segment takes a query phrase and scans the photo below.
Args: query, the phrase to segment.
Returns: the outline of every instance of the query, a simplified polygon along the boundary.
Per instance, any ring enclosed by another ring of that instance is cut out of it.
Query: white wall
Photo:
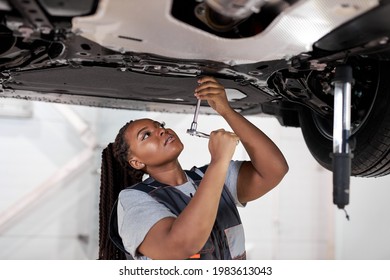
[[[90,152],[80,136],[85,136],[76,131],[59,110],[62,105],[58,105],[42,103],[33,103],[34,111],[32,118],[19,119],[15,118],[0,118],[0,179],[0,259],[74,259],[92,257],[96,248],[95,242],[97,197],[96,188],[98,184],[98,178],[94,161],[94,152]],[[94,110],[83,109],[91,118],[95,123]],[[9,100],[1,100],[2,105]]]
[[[381,259],[390,260],[390,220],[388,216],[390,209],[389,199],[390,195],[390,178],[388,176],[380,178],[351,178],[351,187],[350,204],[347,208],[350,217],[350,221],[346,222],[343,213],[337,213],[335,224],[336,248],[336,258],[341,259]]]
[[[206,139],[191,137],[185,133],[192,120],[192,115],[117,110],[34,102],[28,103],[33,105],[33,116],[29,118],[0,118],[0,259],[95,259],[97,255],[98,200],[100,155],[103,148],[113,140],[120,127],[130,119],[148,117],[163,121],[178,133],[186,148],[180,158],[184,168],[206,163],[209,159]],[[390,233],[390,224],[386,216],[390,206],[386,201],[390,191],[390,177],[371,179],[352,178],[351,183],[351,203],[347,208],[352,220],[347,221],[344,214],[332,204],[332,175],[315,162],[307,150],[299,129],[281,127],[274,117],[247,117],[269,135],[285,154],[290,166],[290,171],[280,185],[262,198],[249,204],[240,211],[246,232],[248,258],[255,259],[390,259],[390,242],[387,237]],[[222,127],[228,128],[220,116],[200,115],[198,129],[205,132]],[[240,144],[234,159],[248,159]]]

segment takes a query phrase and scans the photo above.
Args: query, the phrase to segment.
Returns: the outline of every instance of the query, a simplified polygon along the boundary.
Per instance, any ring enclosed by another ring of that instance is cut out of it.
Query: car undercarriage
[[[349,174],[362,177],[384,176],[390,173],[390,83],[388,78],[390,73],[390,1],[304,1],[263,1],[259,0],[247,1],[183,1],[175,0],[153,1],[100,1],[0,0],[0,97],[137,110],[192,113],[195,105],[192,90],[197,76],[212,75],[219,79],[226,87],[231,106],[243,115],[268,114],[276,117],[283,126],[301,127],[307,145],[314,158],[326,169],[333,170],[331,155],[334,151],[335,93],[335,74],[338,67],[346,65],[351,69],[350,103],[346,106],[350,117],[348,131],[343,140],[352,154]],[[202,102],[201,112],[205,114],[214,113]]]

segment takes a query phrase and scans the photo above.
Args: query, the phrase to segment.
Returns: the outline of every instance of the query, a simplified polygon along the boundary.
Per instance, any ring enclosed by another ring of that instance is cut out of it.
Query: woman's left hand
[[[206,76],[198,79],[199,86],[195,89],[195,95],[198,99],[203,100],[207,100],[209,105],[218,113],[222,115],[232,109],[229,104],[224,86],[219,83],[216,79],[212,77]]]

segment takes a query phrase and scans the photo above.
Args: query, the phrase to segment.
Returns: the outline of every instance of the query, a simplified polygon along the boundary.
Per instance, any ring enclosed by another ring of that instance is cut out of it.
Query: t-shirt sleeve
[[[235,202],[236,206],[243,207],[245,207],[245,205],[241,204],[238,199],[237,190],[237,181],[240,168],[243,162],[244,161],[233,161],[233,159],[230,163],[225,181],[225,185],[232,195]]]
[[[117,211],[118,217],[118,230],[125,248],[132,256],[136,258],[137,249],[144,239],[151,227],[160,220],[166,217],[177,217],[163,205],[159,203],[153,198],[143,191],[127,189],[121,192],[119,196]]]

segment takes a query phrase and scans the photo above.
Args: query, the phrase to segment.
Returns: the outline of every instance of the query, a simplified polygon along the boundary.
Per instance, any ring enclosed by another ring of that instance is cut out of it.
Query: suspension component
[[[351,168],[351,164],[352,152],[349,144],[350,138],[351,114],[351,89],[353,81],[352,72],[352,68],[347,65],[342,65],[337,67],[333,82],[334,86],[334,112],[333,135],[333,159],[332,163],[333,173],[333,203],[340,209],[344,209],[345,206],[349,204],[349,191]]]

